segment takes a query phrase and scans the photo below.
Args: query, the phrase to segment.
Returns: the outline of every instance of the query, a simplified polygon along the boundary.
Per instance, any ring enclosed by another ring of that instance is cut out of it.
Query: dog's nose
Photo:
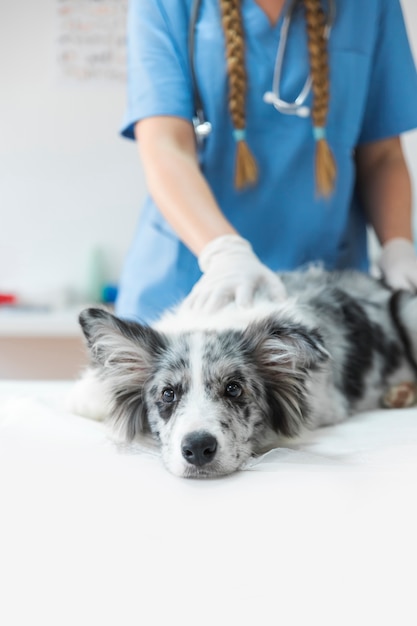
[[[198,466],[202,466],[212,461],[216,453],[217,447],[217,441],[215,437],[206,432],[202,431],[200,432],[195,432],[188,435],[183,439],[182,446],[182,455],[188,463]]]

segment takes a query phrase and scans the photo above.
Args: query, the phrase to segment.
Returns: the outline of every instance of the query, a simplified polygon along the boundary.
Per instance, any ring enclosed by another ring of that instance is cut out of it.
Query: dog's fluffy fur
[[[355,413],[379,407],[388,390],[399,383],[417,382],[417,297],[407,292],[393,292],[369,276],[353,272],[331,273],[314,270],[307,273],[292,273],[281,275],[290,298],[282,303],[258,301],[251,310],[238,310],[231,305],[217,314],[203,317],[180,307],[152,327],[120,320],[102,309],[89,309],[81,313],[80,320],[91,355],[92,368],[76,388],[73,397],[73,407],[80,413],[98,419],[106,414],[130,442],[142,433],[149,433],[159,442],[163,461],[169,470],[179,476],[210,476],[230,473],[240,468],[250,457],[278,445],[279,436],[293,437],[304,426],[312,428],[336,423]]]

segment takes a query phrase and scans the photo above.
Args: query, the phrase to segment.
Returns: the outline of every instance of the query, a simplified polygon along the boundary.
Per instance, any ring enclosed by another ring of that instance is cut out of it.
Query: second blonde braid
[[[315,159],[316,169],[316,184],[319,195],[327,197],[331,194],[334,188],[336,176],[336,166],[333,155],[326,139],[326,126],[329,103],[329,72],[327,48],[325,33],[325,17],[319,0],[303,0],[305,14],[310,62],[310,71],[312,79],[313,101],[313,106],[311,114],[313,123],[313,130],[316,142],[316,155]]]
[[[241,0],[219,0],[220,4],[225,41],[226,57],[229,87],[228,101],[230,114],[234,128],[234,135],[237,145],[235,176],[235,185],[237,189],[242,189],[257,182],[258,172],[255,160],[246,142],[246,97],[247,81],[245,61],[245,51],[244,36],[241,12]]]

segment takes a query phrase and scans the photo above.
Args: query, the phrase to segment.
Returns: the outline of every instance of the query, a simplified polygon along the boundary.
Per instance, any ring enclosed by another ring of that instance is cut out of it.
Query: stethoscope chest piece
[[[310,114],[310,108],[307,106],[299,103],[299,98],[293,103],[287,102],[278,97],[274,91],[268,91],[264,93],[263,100],[265,103],[273,105],[275,109],[281,113],[289,115],[297,115],[298,117],[307,118]]]
[[[203,140],[207,138],[210,134],[212,130],[212,124],[206,120],[202,120],[197,117],[194,117],[193,120],[194,131],[197,138],[197,140]]]
[[[302,118],[307,118],[310,114],[310,109],[305,103],[311,90],[312,84],[312,79],[310,73],[308,76],[297,98],[292,102],[288,102],[281,98],[280,91],[281,78],[284,61],[285,53],[292,16],[297,4],[297,0],[291,1],[284,16],[280,32],[280,37],[276,55],[272,87],[271,91],[267,91],[263,97],[264,102],[268,104],[272,104],[276,110],[283,114],[290,115],[295,115]],[[325,30],[325,39],[329,38],[331,29],[334,19],[335,8],[334,5],[334,0],[329,0],[329,8]]]

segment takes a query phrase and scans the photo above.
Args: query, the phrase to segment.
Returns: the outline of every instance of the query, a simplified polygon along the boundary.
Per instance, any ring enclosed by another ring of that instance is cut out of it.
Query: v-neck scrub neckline
[[[265,11],[253,0],[243,0],[241,7],[244,25],[251,28],[257,28],[264,29],[269,32],[278,35],[282,25],[287,8],[288,0],[284,4],[280,14],[276,22],[272,23]]]

